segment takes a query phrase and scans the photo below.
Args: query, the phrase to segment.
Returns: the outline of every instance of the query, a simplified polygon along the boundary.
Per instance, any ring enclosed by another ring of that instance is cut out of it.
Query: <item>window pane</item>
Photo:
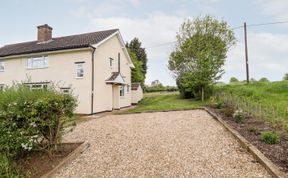
[[[27,68],[32,68],[32,58],[28,58],[30,59],[27,59]]]
[[[78,78],[83,78],[84,76],[84,66],[81,62],[81,64],[76,64],[76,74]]]
[[[32,68],[41,68],[48,67],[48,56],[42,56],[40,57],[28,58],[27,61],[27,68],[31,69]]]
[[[124,86],[120,86],[120,96],[124,96]]]
[[[71,88],[60,88],[61,92],[65,94],[70,94],[71,92]]]
[[[0,62],[0,71],[4,71],[5,67],[4,69],[4,62]]]

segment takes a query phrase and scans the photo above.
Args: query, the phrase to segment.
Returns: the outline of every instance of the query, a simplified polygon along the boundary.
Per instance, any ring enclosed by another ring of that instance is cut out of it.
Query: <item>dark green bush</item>
[[[17,84],[0,93],[0,152],[3,153],[12,158],[24,152],[34,149],[32,148],[50,151],[60,142],[64,130],[66,126],[70,126],[69,123],[73,123],[73,112],[76,106],[76,101],[72,96],[60,93],[51,88],[44,90],[30,90],[25,85]]]
[[[277,133],[269,131],[265,131],[267,132],[262,132],[261,135],[261,140],[267,144],[277,144],[279,141],[279,135]]]

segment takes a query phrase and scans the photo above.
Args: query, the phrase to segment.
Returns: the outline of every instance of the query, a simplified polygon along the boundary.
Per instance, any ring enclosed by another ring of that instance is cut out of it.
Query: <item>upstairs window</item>
[[[0,72],[4,71],[5,69],[4,62],[2,61],[0,61]]]
[[[76,78],[84,78],[84,64],[86,63],[82,62],[77,62],[75,63],[76,71]]]
[[[124,96],[124,86],[120,86],[120,96]]]
[[[48,56],[41,56],[39,57],[32,57],[27,59],[27,67],[28,69],[32,69],[47,68],[48,66]]]
[[[114,66],[113,65],[113,58],[109,58],[110,63],[110,67]]]

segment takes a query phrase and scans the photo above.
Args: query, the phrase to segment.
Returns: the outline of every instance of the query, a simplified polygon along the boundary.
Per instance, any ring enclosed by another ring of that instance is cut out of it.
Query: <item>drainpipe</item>
[[[93,112],[94,104],[94,56],[96,49],[96,48],[91,45],[88,47],[92,48],[93,52],[92,50],[92,80],[91,84],[92,82],[91,95],[91,115],[93,115],[94,111]]]
[[[120,74],[120,53],[118,53],[118,71]]]

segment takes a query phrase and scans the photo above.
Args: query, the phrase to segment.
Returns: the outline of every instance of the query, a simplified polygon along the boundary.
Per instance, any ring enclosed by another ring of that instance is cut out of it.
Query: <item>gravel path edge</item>
[[[82,142],[82,144],[77,147],[79,148],[77,148],[72,152],[62,161],[53,169],[44,175],[39,178],[49,178],[51,177],[60,170],[64,167],[70,163],[86,150],[90,147],[90,144],[89,143],[85,141],[86,142]]]

